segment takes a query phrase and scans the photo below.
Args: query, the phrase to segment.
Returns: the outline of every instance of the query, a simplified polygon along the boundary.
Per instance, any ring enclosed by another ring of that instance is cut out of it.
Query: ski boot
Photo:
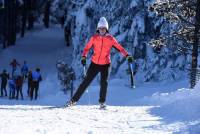
[[[106,109],[106,104],[104,103],[100,103],[100,109]]]

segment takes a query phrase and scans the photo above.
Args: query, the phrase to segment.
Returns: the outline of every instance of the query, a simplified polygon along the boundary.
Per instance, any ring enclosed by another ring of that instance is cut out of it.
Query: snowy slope
[[[11,66],[9,65],[12,59],[15,58],[22,65],[24,60],[26,60],[28,65],[31,70],[35,70],[38,66],[41,70],[41,72],[43,79],[41,83],[41,88],[39,96],[41,99],[43,96],[43,94],[46,98],[46,94],[53,95],[59,91],[59,83],[57,79],[56,62],[59,58],[64,58],[70,63],[72,60],[72,47],[66,47],[65,45],[63,33],[63,29],[62,29],[58,26],[52,26],[51,29],[46,29],[41,26],[42,25],[37,24],[35,28],[35,29],[30,32],[26,33],[26,35],[24,39],[22,38],[18,38],[17,41],[16,46],[9,47],[8,49],[2,50],[1,49],[0,56],[1,57],[0,64],[0,71],[2,72],[3,69],[7,69],[7,70],[11,75]],[[24,92],[25,95],[27,89],[27,85],[26,82],[23,86]]]
[[[1,51],[0,69],[9,68],[9,61],[14,57],[22,63],[25,58],[33,69],[39,66],[41,68],[44,78],[43,82],[41,84],[39,98],[37,101],[31,101],[26,97],[24,101],[9,100],[6,98],[0,98],[0,134],[12,134],[16,133],[27,134],[80,134],[99,134],[109,133],[114,134],[118,133],[123,134],[170,134],[174,133],[181,134],[196,134],[200,133],[200,113],[199,109],[200,93],[200,82],[194,90],[187,89],[188,84],[186,80],[175,82],[167,81],[169,82],[155,83],[144,83],[136,82],[136,89],[130,89],[127,85],[129,81],[126,79],[114,79],[110,80],[109,84],[107,100],[108,107],[107,110],[99,110],[98,107],[99,85],[98,81],[94,81],[88,89],[90,90],[84,94],[78,103],[78,105],[68,109],[56,108],[56,106],[61,106],[69,99],[69,95],[63,94],[59,89],[59,83],[56,76],[56,72],[55,63],[58,58],[64,56],[69,57],[69,64],[71,60],[70,56],[72,52],[72,48],[68,48],[64,46],[63,33],[59,26],[54,26],[49,29],[44,29],[38,25],[38,29],[27,34],[24,39],[19,39],[16,46],[9,48],[4,51]],[[27,86],[25,82],[23,87],[25,95]],[[76,82],[76,88],[80,82],[78,79]]]
[[[15,132],[19,132],[22,134],[78,134],[106,134],[104,133],[114,134],[118,133],[123,134],[128,134],[132,133],[137,134],[168,134],[176,131],[181,124],[180,123],[169,125],[162,124],[159,117],[153,116],[149,113],[150,107],[116,107],[112,106],[107,110],[100,110],[95,106],[79,106],[66,109],[56,109],[44,107],[28,106],[17,106],[11,107],[5,106],[1,106],[1,124],[0,133],[12,134]],[[7,129],[11,127],[13,129]]]
[[[37,24],[35,30],[30,33],[27,33],[24,39],[22,38],[18,38],[16,45],[4,50],[5,51],[1,50],[0,55],[1,58],[0,63],[0,71],[4,68],[8,69],[10,72],[11,68],[9,65],[12,59],[16,58],[18,62],[22,65],[24,60],[26,60],[31,69],[33,70],[37,67],[40,67],[41,69],[42,74],[46,76],[47,75],[51,72],[55,72],[56,70],[55,65],[56,67],[56,60],[61,56],[65,54],[65,55],[69,60],[69,64],[71,61],[71,54],[72,48],[66,48],[64,43],[63,30],[57,26],[53,27],[50,29],[45,29],[41,26]]]

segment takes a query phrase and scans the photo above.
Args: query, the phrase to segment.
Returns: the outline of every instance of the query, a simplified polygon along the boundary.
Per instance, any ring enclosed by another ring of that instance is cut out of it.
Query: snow
[[[55,64],[56,66],[56,61],[58,58],[63,56],[63,51],[67,49],[64,44],[63,34],[64,36],[64,34],[62,29],[54,28],[52,28],[54,34],[50,33],[50,29],[41,29],[42,27],[41,26],[37,26],[36,30],[31,33],[27,33],[27,35],[25,39],[19,38],[19,39],[16,46],[13,46],[8,49],[6,49],[0,53],[1,56],[0,65],[1,63],[0,70],[3,70],[4,68],[12,70],[11,69],[9,65],[13,58],[16,58],[18,62],[22,65],[24,60],[26,60],[31,69],[33,70],[37,67],[40,67],[43,75],[47,75],[50,72],[54,72],[56,71]],[[38,34],[39,29],[40,30],[40,34]],[[68,58],[71,59],[70,55]],[[72,50],[71,48],[69,51]],[[53,66],[48,66],[51,65]]]
[[[139,2],[137,1],[139,0],[132,0],[131,4],[130,5],[131,8],[133,8],[137,6]]]
[[[119,31],[119,24],[115,25],[114,26],[110,28],[110,33],[113,35],[117,34]]]
[[[175,63],[175,66],[178,66],[179,68],[183,68],[184,65],[183,64],[185,61],[185,57],[186,56],[182,55],[178,57]]]
[[[128,134],[132,133],[137,134],[170,134],[174,133],[179,134],[196,134],[200,133],[200,107],[199,103],[200,99],[200,81],[194,89],[188,89],[188,83],[185,78],[175,82],[171,81],[155,82],[151,82],[145,83],[137,80],[137,74],[136,77],[136,88],[131,90],[128,86],[129,82],[128,76],[120,78],[110,79],[109,84],[107,98],[106,102],[108,106],[106,110],[99,110],[98,102],[99,90],[99,83],[97,79],[91,84],[80,100],[77,105],[70,108],[59,108],[56,106],[62,106],[69,98],[69,94],[64,94],[60,89],[55,64],[57,59],[64,58],[70,63],[72,62],[72,47],[66,47],[64,43],[63,30],[58,26],[53,26],[47,30],[38,25],[37,24],[36,29],[26,34],[25,38],[18,38],[16,45],[0,51],[0,69],[9,68],[9,63],[14,57],[22,64],[23,60],[27,60],[31,68],[40,67],[43,76],[43,80],[40,86],[39,99],[31,102],[26,95],[27,84],[23,84],[23,91],[25,96],[25,100],[9,100],[6,98],[0,98],[0,134],[12,134],[14,133],[29,134],[102,134],[107,133],[114,134],[118,133],[123,134]],[[81,80],[76,80],[76,87],[80,84]]]
[[[128,30],[123,33],[117,36],[116,37],[117,41],[120,42],[121,42],[125,39],[128,32]]]
[[[132,23],[131,29],[137,28],[138,32],[140,33],[144,33],[145,31],[145,27],[144,16],[138,13],[139,14],[136,14],[133,20],[133,25]]]
[[[23,107],[25,106],[20,106],[4,107],[2,106],[1,110],[7,112],[3,112],[2,116],[3,124],[5,124],[3,128],[1,128],[0,133],[4,133],[11,134],[15,131],[21,130],[22,133],[30,133],[28,134],[41,133],[55,134],[57,133],[61,134],[68,133],[72,134],[83,133],[91,134],[106,133],[112,133],[110,134],[119,133],[134,133],[136,129],[138,133],[160,133],[166,134],[171,132],[165,132],[165,129],[161,130],[152,128],[148,128],[150,123],[152,126],[156,126],[160,124],[158,117],[152,116],[148,114],[148,110],[152,107],[130,107],[132,108],[126,107],[118,107],[110,106],[108,110],[103,111],[99,110],[96,106],[79,106],[66,109],[56,109],[47,107],[29,106]],[[123,113],[129,113],[129,115],[134,114],[134,116],[128,116]],[[15,117],[13,120],[8,121],[7,118],[12,118]],[[34,127],[32,126],[32,122],[34,122]],[[5,129],[11,127],[14,129]],[[142,127],[147,127],[146,129]],[[12,111],[15,110],[15,112]]]
[[[77,14],[77,19],[78,17],[76,24],[76,26],[81,27],[79,26],[85,25],[83,26],[87,25],[84,23],[88,22],[86,21],[85,8],[83,8],[75,14]]]

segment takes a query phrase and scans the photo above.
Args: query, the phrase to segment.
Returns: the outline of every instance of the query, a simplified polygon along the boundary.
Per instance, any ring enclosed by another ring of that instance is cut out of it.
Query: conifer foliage
[[[172,45],[165,42],[173,39],[178,40],[183,42],[182,45],[174,44],[173,43],[173,47],[177,48],[181,51],[185,50],[190,53],[192,58],[191,62],[190,77],[190,85],[192,89],[194,87],[199,76],[198,77],[199,72],[198,65],[198,48],[200,45],[200,39],[199,41],[200,35],[200,0],[166,0],[158,2],[157,2],[150,6],[150,11],[156,12],[157,16],[162,17],[164,17],[165,21],[168,21],[171,25],[175,27],[169,36],[161,36],[157,39],[152,40],[152,44],[156,46],[167,45]]]

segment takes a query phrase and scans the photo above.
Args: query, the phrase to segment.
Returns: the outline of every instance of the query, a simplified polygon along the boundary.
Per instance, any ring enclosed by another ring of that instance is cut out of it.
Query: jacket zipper
[[[98,64],[101,56],[103,44],[103,36],[102,39],[101,50],[100,55],[98,59]]]

